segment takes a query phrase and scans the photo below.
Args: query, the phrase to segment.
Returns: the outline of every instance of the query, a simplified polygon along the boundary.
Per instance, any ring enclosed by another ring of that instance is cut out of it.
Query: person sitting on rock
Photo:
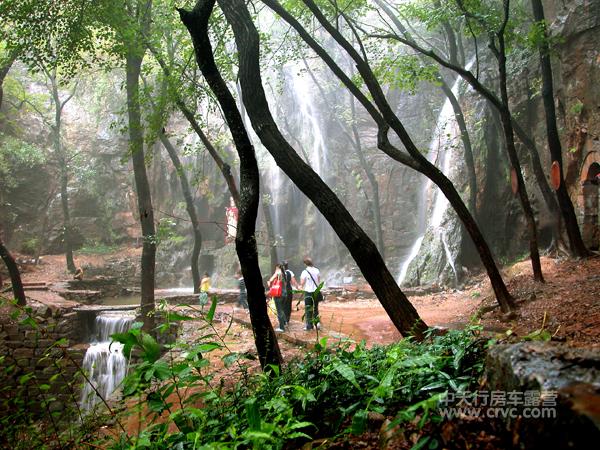
[[[75,272],[73,276],[73,279],[80,281],[83,279],[83,270],[81,267],[77,267]]]

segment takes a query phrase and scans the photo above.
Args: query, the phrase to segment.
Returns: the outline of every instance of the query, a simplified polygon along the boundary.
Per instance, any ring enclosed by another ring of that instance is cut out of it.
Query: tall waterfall
[[[103,313],[96,316],[94,327],[95,331],[92,342],[84,357],[83,368],[92,385],[87,382],[84,383],[81,399],[81,406],[84,411],[89,411],[102,400],[96,394],[96,389],[102,398],[108,399],[118,386],[126,375],[127,361],[122,352],[123,347],[121,343],[111,342],[110,338],[112,334],[125,332],[129,329],[134,319],[134,316],[124,316],[120,314],[113,314]]]
[[[410,264],[418,255],[428,229],[440,243],[444,251],[448,263],[456,279],[457,275],[454,260],[449,247],[445,229],[443,225],[443,218],[449,206],[449,202],[438,187],[436,187],[430,179],[426,179],[423,183],[420,193],[417,225],[418,229],[418,236],[413,244],[407,257],[401,264],[397,281],[400,284],[405,280]],[[428,160],[436,165],[448,177],[453,166],[453,160],[460,136],[460,132],[454,116],[454,112],[450,100],[446,98],[437,120],[433,136],[429,144]],[[458,77],[452,87],[452,91],[456,97],[459,89],[463,82],[462,78]],[[475,60],[471,60],[466,67],[468,71]],[[431,211],[428,218],[427,211]]]

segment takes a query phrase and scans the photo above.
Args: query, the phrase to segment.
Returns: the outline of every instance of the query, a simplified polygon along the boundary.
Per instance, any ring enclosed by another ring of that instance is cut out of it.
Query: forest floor
[[[489,282],[485,274],[474,275],[465,285],[463,289],[449,289],[427,295],[408,297],[424,321],[431,326],[450,328],[461,328],[470,323],[476,315],[480,316],[483,329],[493,333],[509,333],[522,337],[543,327],[553,335],[553,339],[567,342],[572,345],[600,347],[600,257],[595,256],[584,260],[542,258],[542,266],[546,283],[533,282],[530,261],[525,260],[503,269],[504,279],[518,303],[517,313],[514,317],[502,314],[496,304]],[[326,295],[325,300],[319,307],[324,329],[332,336],[349,337],[357,341],[364,339],[369,345],[392,343],[401,337],[374,295],[351,301],[338,294]],[[23,275],[24,282],[54,282],[68,279],[63,255],[47,255],[42,260],[42,264],[35,266],[26,266]],[[303,302],[294,303],[292,320],[285,334],[289,337],[291,342],[309,340],[312,332],[303,331]],[[116,258],[138,257],[141,249],[126,249],[116,253],[104,255],[88,255],[78,254],[76,258],[79,265],[102,266],[105,261]],[[245,323],[247,318],[243,310],[235,309],[234,315]],[[232,305],[222,305],[219,310],[229,312],[233,311]],[[274,327],[276,321],[272,312]]]

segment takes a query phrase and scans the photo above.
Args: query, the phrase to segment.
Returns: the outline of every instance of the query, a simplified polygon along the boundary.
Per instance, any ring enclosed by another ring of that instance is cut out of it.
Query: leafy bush
[[[32,256],[33,255],[35,255],[38,249],[39,245],[39,239],[37,238],[28,238],[22,242],[20,249],[21,253]]]
[[[421,415],[421,425],[430,420],[437,420],[435,408],[439,399],[449,391],[462,391],[470,389],[477,383],[483,367],[484,341],[472,338],[479,330],[451,331],[443,336],[430,335],[426,343],[416,343],[408,339],[389,346],[368,348],[362,343],[352,348],[349,342],[328,349],[326,338],[321,339],[307,355],[290,363],[282,373],[249,375],[245,365],[239,363],[246,355],[230,352],[223,339],[211,331],[211,311],[206,316],[205,333],[201,341],[190,346],[183,345],[181,358],[168,362],[157,357],[155,342],[138,327],[115,338],[126,345],[126,352],[137,347],[142,360],[124,382],[124,395],[138,398],[138,412],[147,411],[152,417],[152,425],[130,440],[113,443],[115,448],[246,448],[275,449],[300,447],[305,440],[348,432],[359,434],[365,431],[369,412],[377,412],[396,419],[391,424],[396,425]],[[226,368],[238,363],[231,385],[221,378],[206,357],[209,352],[223,352],[222,360]],[[175,316],[174,320],[189,320],[182,316]]]
[[[429,334],[425,342],[419,344],[408,338],[392,345],[367,348],[364,342],[356,345],[346,341],[329,348],[326,338],[321,338],[307,354],[291,362],[280,373],[277,368],[267,373],[251,374],[246,360],[255,359],[251,354],[232,351],[226,341],[231,322],[224,334],[218,333],[214,323],[217,302],[214,297],[211,304],[188,316],[166,310],[161,312],[167,319],[158,332],[170,332],[174,323],[190,322],[199,338],[194,342],[177,341],[171,344],[161,344],[137,323],[127,332],[113,335],[113,339],[123,344],[123,353],[131,360],[130,371],[121,386],[124,401],[120,407],[104,402],[88,414],[82,414],[75,402],[71,419],[62,414],[50,428],[32,413],[26,390],[8,397],[4,407],[14,410],[10,420],[4,421],[4,443],[22,441],[26,447],[50,447],[59,443],[86,443],[104,448],[125,449],[201,448],[205,449],[238,448],[272,449],[297,448],[310,439],[363,433],[367,429],[369,413],[379,413],[391,420],[389,428],[433,424],[442,420],[436,412],[438,402],[447,392],[473,390],[482,372],[486,341],[477,338],[479,329],[474,327],[441,335]],[[134,436],[126,433],[124,423],[127,415],[137,415],[137,423],[145,423]],[[103,422],[118,432],[118,439],[100,430]],[[22,386],[36,380],[35,373],[23,373]],[[24,314],[21,319],[38,329],[30,314]],[[52,356],[64,343],[58,342],[48,348]],[[40,383],[38,390],[50,389]],[[44,397],[47,404],[53,397]],[[49,434],[40,431],[48,428]]]

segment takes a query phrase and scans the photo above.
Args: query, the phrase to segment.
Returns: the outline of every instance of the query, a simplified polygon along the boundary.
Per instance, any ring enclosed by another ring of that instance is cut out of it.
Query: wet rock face
[[[489,351],[486,364],[487,387],[489,391],[517,392],[536,391],[541,392],[542,398],[555,398],[555,417],[539,418],[529,418],[523,417],[509,419],[508,423],[518,444],[525,448],[576,448],[600,439],[600,350],[577,348],[572,348],[562,344],[547,342],[523,342],[518,344],[493,346]]]

